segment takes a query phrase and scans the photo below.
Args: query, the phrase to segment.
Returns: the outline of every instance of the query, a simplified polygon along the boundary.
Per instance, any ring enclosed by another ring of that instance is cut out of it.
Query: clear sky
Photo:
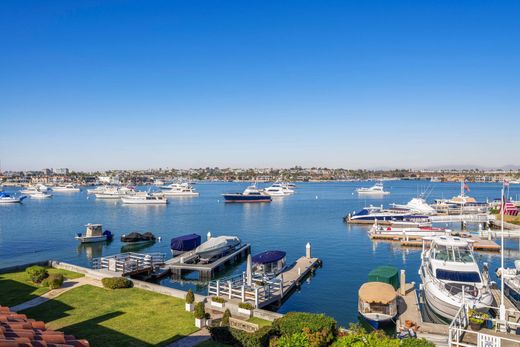
[[[2,169],[40,169],[46,167],[67,167],[79,170],[121,168],[132,169],[156,167],[287,167],[295,165],[362,168],[381,167],[423,167],[464,164],[487,166],[520,164],[520,1],[344,1],[232,1],[228,0],[140,1],[40,1],[8,0],[0,1],[0,158]]]

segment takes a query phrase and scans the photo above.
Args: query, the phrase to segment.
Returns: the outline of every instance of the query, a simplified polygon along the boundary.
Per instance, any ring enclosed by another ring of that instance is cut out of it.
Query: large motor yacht
[[[168,199],[163,196],[154,195],[144,192],[140,192],[134,195],[121,196],[121,201],[125,204],[131,204],[164,205],[168,203]]]
[[[391,206],[395,209],[399,209],[413,212],[427,215],[431,215],[436,214],[436,210],[431,206],[427,203],[425,199],[421,197],[415,197],[410,200],[407,204],[391,204]]]
[[[223,194],[225,201],[231,203],[231,202],[236,203],[250,203],[267,202],[271,202],[272,200],[271,196],[264,192],[257,189],[256,185],[251,185],[244,190],[243,193],[233,193]]]
[[[154,194],[155,195],[163,195],[170,196],[187,197],[198,196],[199,194],[193,187],[193,186],[188,183],[174,183],[167,186],[163,186],[161,187],[162,191]]]
[[[486,311],[488,306],[492,306],[493,298],[489,285],[489,277],[486,269],[482,274],[474,257],[471,242],[463,238],[451,236],[437,236],[430,238],[425,238],[423,242],[422,260],[419,274],[422,280],[422,287],[427,305],[436,316],[446,321],[451,321],[457,313],[464,302],[470,307],[480,311]],[[426,248],[426,242],[430,240],[430,246]]]
[[[386,195],[390,194],[390,192],[384,191],[383,181],[379,181],[373,186],[368,188],[364,187],[363,187],[356,189],[357,193],[360,195]]]

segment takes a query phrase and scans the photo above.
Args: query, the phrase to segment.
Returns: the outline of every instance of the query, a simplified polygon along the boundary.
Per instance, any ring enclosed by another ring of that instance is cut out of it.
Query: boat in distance
[[[379,181],[373,186],[368,188],[364,187],[363,187],[356,189],[356,192],[360,195],[386,195],[390,194],[390,192],[384,191],[383,181]]]
[[[125,204],[135,204],[156,205],[165,205],[168,203],[168,199],[162,195],[152,195],[148,193],[138,193],[134,195],[121,196],[121,201]]]
[[[31,197],[29,198],[34,199],[48,199],[53,197],[53,195],[51,194],[46,193],[42,191],[37,191],[28,195]]]
[[[156,195],[163,195],[177,197],[192,197],[199,196],[199,193],[195,190],[191,184],[187,183],[182,183],[180,184],[174,183],[169,185],[160,187],[161,191],[153,194]]]
[[[255,203],[270,202],[272,201],[272,197],[266,193],[257,189],[256,185],[251,185],[246,188],[242,193],[231,193],[223,194],[226,203]]]
[[[71,184],[65,184],[67,185],[59,186],[55,186],[50,189],[55,192],[80,192],[80,188],[78,186]]]
[[[90,223],[86,225],[86,231],[84,236],[82,233],[78,233],[75,238],[82,243],[92,243],[96,242],[109,241],[113,239],[112,233],[108,230],[102,231],[102,224],[90,224]]]
[[[18,196],[13,196],[9,194],[4,192],[0,192],[0,204],[19,203],[20,203],[28,196],[23,195],[16,197]]]

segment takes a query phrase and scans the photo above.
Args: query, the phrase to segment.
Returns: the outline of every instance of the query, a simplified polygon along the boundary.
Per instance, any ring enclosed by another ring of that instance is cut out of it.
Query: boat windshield
[[[468,247],[462,247],[446,245],[442,245],[436,244],[433,249],[433,259],[444,261],[456,262],[460,262],[464,263],[475,262],[471,251]]]

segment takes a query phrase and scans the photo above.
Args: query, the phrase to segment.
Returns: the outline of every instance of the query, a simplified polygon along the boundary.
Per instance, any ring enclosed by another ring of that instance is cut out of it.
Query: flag
[[[517,207],[513,202],[509,201],[510,202],[505,202],[504,207],[504,215],[517,216],[519,212],[518,208]]]
[[[464,180],[464,189],[468,192],[470,192],[470,188],[469,187]]]

